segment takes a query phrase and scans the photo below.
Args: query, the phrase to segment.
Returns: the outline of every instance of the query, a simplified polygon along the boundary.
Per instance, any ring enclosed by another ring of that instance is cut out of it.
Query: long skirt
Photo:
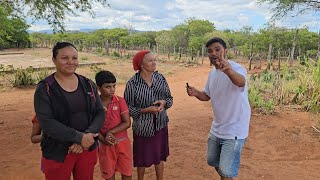
[[[150,137],[146,137],[138,136],[134,134],[133,137],[133,155],[134,167],[149,167],[152,165],[156,165],[160,163],[160,161],[166,161],[166,160],[169,155],[168,131],[168,127],[166,126],[159,131],[155,133],[155,136]]]

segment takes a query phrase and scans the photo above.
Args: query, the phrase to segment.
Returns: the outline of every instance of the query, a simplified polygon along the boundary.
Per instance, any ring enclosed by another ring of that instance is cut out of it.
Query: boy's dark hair
[[[54,46],[52,51],[53,55],[53,58],[57,58],[56,57],[58,53],[58,50],[66,47],[70,46],[76,49],[77,51],[77,49],[72,43],[66,42],[57,42],[55,46]]]
[[[113,73],[112,73],[109,71],[101,70],[103,71],[98,72],[95,77],[95,79],[97,86],[101,87],[104,83],[116,83],[116,78]]]
[[[211,39],[206,43],[206,46],[207,48],[214,43],[218,42],[220,44],[226,49],[227,47],[225,41],[223,39],[216,37],[215,37]]]

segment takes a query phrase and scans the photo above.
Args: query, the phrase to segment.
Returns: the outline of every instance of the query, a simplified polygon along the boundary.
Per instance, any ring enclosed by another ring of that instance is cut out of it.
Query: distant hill
[[[47,34],[51,34],[54,32],[51,30],[45,30],[37,31],[27,30],[28,33],[37,33],[35,32],[40,33]],[[80,29],[78,30],[67,30],[67,32],[92,32],[98,29]]]
[[[67,32],[75,33],[76,32],[92,32],[97,30],[99,29],[81,29],[77,30],[67,30]],[[51,30],[45,30],[37,31],[27,30],[27,32],[31,34],[32,33],[38,33],[49,34],[53,34],[53,31]],[[137,33],[147,32],[148,31],[133,30],[131,30],[132,32]]]

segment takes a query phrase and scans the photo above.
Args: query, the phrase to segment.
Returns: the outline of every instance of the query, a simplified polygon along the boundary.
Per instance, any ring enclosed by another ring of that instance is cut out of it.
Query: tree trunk
[[[159,46],[160,45],[156,44],[157,54],[158,57],[159,55]]]
[[[294,37],[293,46],[291,50],[290,63],[290,68],[292,66],[293,62],[294,55],[295,49],[297,43],[298,33],[299,29],[297,29]]]
[[[108,55],[110,55],[109,52],[109,42],[108,39],[105,45],[105,49],[106,55],[110,56]]]
[[[270,43],[269,46],[268,57],[267,58],[268,62],[267,69],[270,70],[272,63],[272,56],[271,58],[272,54],[272,43]]]
[[[252,60],[253,56],[252,58],[253,54],[253,42],[251,42],[250,54],[249,59],[249,70],[251,70]]]
[[[193,48],[191,48],[191,55],[190,53],[191,57],[191,62],[192,62],[194,57],[193,56]]]
[[[320,31],[319,29],[318,40],[318,51],[315,63],[316,66],[320,58]]]
[[[202,50],[201,54],[202,52],[201,57],[202,55],[201,59],[202,57],[202,63],[203,65],[204,57],[204,51],[205,45],[202,45]]]
[[[279,47],[278,52],[278,68],[279,72],[280,70],[281,66],[280,68],[281,64],[281,52]]]

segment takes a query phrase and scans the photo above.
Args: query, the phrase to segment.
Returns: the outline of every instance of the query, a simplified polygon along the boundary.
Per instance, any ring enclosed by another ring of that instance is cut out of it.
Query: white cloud
[[[29,29],[30,30],[35,31],[39,31],[46,30],[50,29],[50,26],[48,25],[36,25],[32,24]]]
[[[268,22],[272,15],[268,8],[269,6],[265,4],[259,5],[253,0],[231,0],[227,1],[215,0],[155,0],[151,1],[137,0],[128,0],[124,1],[108,0],[112,8],[104,7],[100,4],[94,4],[93,8],[96,14],[96,18],[91,18],[88,13],[79,13],[80,17],[69,17],[69,21],[65,21],[67,29],[76,28],[88,28],[92,29],[103,28],[126,27],[132,27],[138,30],[158,30],[169,29],[184,22],[187,18],[194,17],[198,19],[206,19],[214,23],[217,29],[229,29],[238,30],[243,26],[251,26],[256,30]],[[309,15],[308,14],[296,17],[289,17],[281,21],[276,22],[277,25],[292,28],[299,26],[308,26],[311,30],[315,31],[319,29],[320,16],[319,13],[315,16]],[[43,23],[39,23],[29,28],[33,30],[47,27]]]

